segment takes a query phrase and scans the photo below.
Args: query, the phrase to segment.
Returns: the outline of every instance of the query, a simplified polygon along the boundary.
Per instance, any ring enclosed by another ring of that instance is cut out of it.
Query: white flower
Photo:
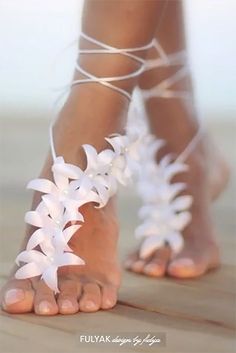
[[[183,244],[182,232],[191,220],[191,214],[189,211],[193,200],[192,196],[187,195],[183,196],[178,196],[187,186],[183,183],[171,183],[173,177],[179,173],[185,172],[188,168],[185,164],[173,161],[172,155],[165,155],[158,164],[156,160],[157,153],[163,145],[163,141],[154,140],[151,136],[146,138],[146,144],[143,149],[142,155],[141,172],[139,177],[138,186],[139,193],[143,200],[144,204],[139,211],[139,215],[143,222],[135,231],[136,237],[144,239],[140,249],[140,258],[146,258],[151,255],[154,251],[168,243],[174,253],[180,252]]]
[[[19,265],[20,262],[25,262],[26,264],[19,268],[14,276],[18,279],[22,279],[29,278],[41,275],[41,277],[45,282],[55,293],[59,292],[58,286],[57,271],[59,267],[70,265],[85,265],[84,261],[79,257],[74,254],[65,252],[59,252],[52,248],[46,255],[41,252],[34,250],[24,251],[19,254],[16,259],[16,263]]]
[[[111,174],[113,176],[123,185],[127,185],[131,178],[133,174],[137,171],[139,158],[140,154],[140,148],[142,137],[132,135],[126,136],[117,135],[113,134],[113,135],[105,140],[113,147],[115,153],[115,157],[112,163]]]
[[[50,231],[55,228],[60,229],[64,229],[66,225],[70,222],[75,221],[83,222],[84,220],[83,216],[78,210],[78,202],[73,202],[73,200],[69,200],[68,203],[72,205],[71,209],[66,209],[62,203],[57,200],[54,196],[48,194],[42,196],[42,200],[38,207],[37,207],[35,211],[30,211],[26,213],[25,218],[25,222],[34,226],[37,227],[43,228]]]

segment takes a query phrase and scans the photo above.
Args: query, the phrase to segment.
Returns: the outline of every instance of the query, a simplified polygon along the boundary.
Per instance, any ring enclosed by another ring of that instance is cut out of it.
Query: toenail
[[[181,258],[183,259],[179,259],[172,262],[170,266],[172,267],[173,266],[177,266],[192,267],[194,266],[194,263],[192,259],[188,258]]]
[[[69,310],[74,309],[72,302],[69,300],[67,299],[62,301],[60,306],[62,310]]]
[[[161,265],[157,264],[149,264],[144,267],[144,272],[148,274],[158,274],[162,273],[164,269],[163,268]]]
[[[106,299],[105,304],[106,306],[110,308],[111,307],[115,304],[114,303],[112,300],[108,299]]]
[[[47,301],[44,301],[40,302],[40,303],[38,307],[38,311],[43,314],[46,314],[50,312],[51,310],[51,306],[49,302]]]
[[[140,260],[138,261],[137,261],[132,265],[132,269],[135,270],[140,271],[144,264],[144,261]]]
[[[25,297],[24,291],[21,289],[9,289],[5,294],[4,300],[7,305],[11,305],[16,303],[22,301]]]
[[[159,269],[160,267],[157,265],[151,264],[149,264],[145,266],[144,269],[145,272],[152,272]]]
[[[87,301],[85,305],[86,309],[89,310],[95,310],[97,308],[95,303],[92,301]]]

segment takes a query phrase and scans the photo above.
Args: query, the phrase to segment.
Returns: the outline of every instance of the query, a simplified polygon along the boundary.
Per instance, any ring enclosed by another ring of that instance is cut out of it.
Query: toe
[[[130,269],[132,271],[136,273],[141,273],[143,272],[143,268],[144,268],[147,262],[147,260],[139,259],[135,261],[134,261],[131,266]]]
[[[198,264],[191,258],[185,257],[181,258],[175,259],[169,264],[168,269],[168,274],[173,277],[180,278],[193,278],[199,276],[205,272],[205,267],[200,264],[196,265]]]
[[[39,315],[56,315],[58,312],[58,306],[53,292],[42,280],[38,280],[36,283],[34,282],[35,293],[34,308],[35,313]]]
[[[110,309],[116,305],[117,299],[117,289],[115,286],[111,285],[104,285],[102,288],[102,295],[101,308],[105,310],[108,309]]]
[[[83,287],[83,292],[81,298],[79,302],[79,307],[80,311],[87,312],[94,312],[99,310],[101,306],[101,291],[99,286],[95,283],[85,283]]]
[[[124,263],[124,268],[127,270],[131,270],[131,268],[134,262],[136,262],[139,258],[139,256],[138,251],[134,251],[136,252],[132,253],[129,255],[128,256]]]
[[[170,249],[167,247],[163,247],[155,252],[150,261],[145,265],[143,269],[143,273],[149,276],[156,277],[162,277],[165,275],[168,262],[170,258]]]
[[[3,310],[10,313],[15,314],[25,313],[33,311],[34,291],[29,280],[19,280],[13,279],[8,281],[1,291],[1,305]]]
[[[60,292],[57,299],[58,309],[59,309],[59,313],[64,314],[73,314],[79,311],[78,297],[79,293],[79,289],[75,280],[65,278],[60,280],[59,286]]]

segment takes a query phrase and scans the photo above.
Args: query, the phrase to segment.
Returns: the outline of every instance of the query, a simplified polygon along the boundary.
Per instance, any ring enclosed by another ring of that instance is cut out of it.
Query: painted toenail
[[[145,266],[144,271],[146,274],[159,275],[163,274],[164,270],[163,266],[162,266],[158,264],[149,264]]]
[[[61,309],[67,311],[65,310],[69,310],[74,309],[72,302],[69,300],[67,299],[62,301],[60,307],[61,305]]]
[[[105,304],[107,307],[112,307],[114,304],[115,303],[111,300],[110,299],[106,299]]]
[[[46,314],[50,312],[51,310],[51,306],[49,302],[47,301],[44,301],[40,302],[40,303],[38,307],[38,311],[43,314]]]
[[[140,260],[138,261],[137,261],[133,264],[132,268],[134,269],[132,270],[137,270],[137,271],[141,270],[144,264],[144,261]]]
[[[5,294],[4,300],[7,305],[11,305],[16,303],[22,301],[25,297],[24,291],[21,289],[9,289]]]
[[[86,309],[89,310],[95,310],[96,308],[96,304],[92,301],[87,301],[85,305]]]
[[[193,267],[194,265],[194,263],[192,259],[188,258],[183,258],[181,259],[180,259],[173,261],[171,265],[170,265],[171,267],[178,266],[189,267]]]

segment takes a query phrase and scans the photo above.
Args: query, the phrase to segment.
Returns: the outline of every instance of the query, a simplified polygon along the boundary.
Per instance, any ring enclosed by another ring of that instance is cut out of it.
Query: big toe
[[[178,278],[193,278],[199,276],[205,272],[206,271],[206,267],[202,262],[198,263],[191,258],[187,257],[182,257],[184,258],[179,258],[172,261],[171,262],[168,267],[167,271],[170,276]]]
[[[164,247],[157,250],[152,257],[143,268],[143,273],[148,276],[153,277],[162,277],[165,275],[167,266],[170,256],[170,250],[168,247]]]
[[[44,281],[40,280],[39,280],[34,283],[35,293],[34,308],[34,312],[39,315],[46,315],[44,316],[52,315],[56,315],[59,311],[55,296],[52,290],[46,285]]]
[[[31,312],[33,309],[34,295],[34,291],[29,280],[18,280],[14,279],[9,281],[8,281],[1,291],[1,305],[3,310],[9,313],[16,314]]]

